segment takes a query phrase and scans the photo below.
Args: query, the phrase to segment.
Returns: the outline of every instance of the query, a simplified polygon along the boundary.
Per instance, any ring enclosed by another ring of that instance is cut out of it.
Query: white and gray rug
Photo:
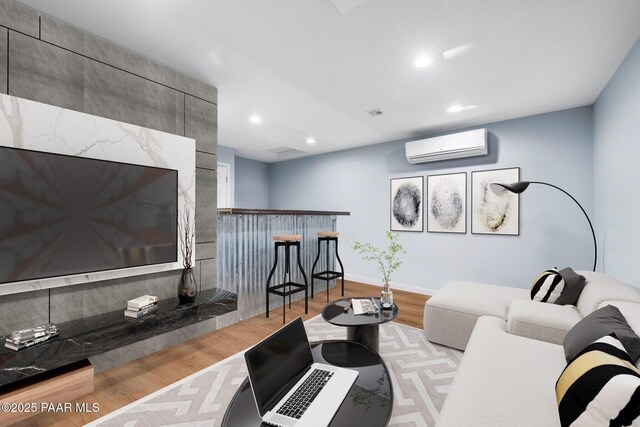
[[[460,351],[430,343],[425,338],[422,330],[392,322],[382,325],[380,332],[380,352],[390,372],[394,391],[394,405],[390,426],[434,426],[454,377],[462,355]],[[226,409],[237,389],[248,374],[241,352],[230,357],[101,418],[89,425],[94,426],[124,426],[128,427],[157,426],[220,426]],[[305,324],[310,341],[333,339],[346,339],[346,329],[325,323],[321,316],[308,320]]]

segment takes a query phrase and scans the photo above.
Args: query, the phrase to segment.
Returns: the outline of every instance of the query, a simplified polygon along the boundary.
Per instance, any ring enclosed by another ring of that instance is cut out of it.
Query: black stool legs
[[[266,317],[269,318],[269,312],[270,294],[282,296],[283,314],[283,325],[286,321],[286,297],[289,296],[289,308],[291,308],[291,295],[304,291],[305,293],[305,314],[308,314],[308,284],[307,277],[301,264],[300,249],[300,241],[277,241],[275,244],[275,261],[267,279],[266,294]],[[270,287],[269,285],[277,267],[279,247],[285,247],[285,268],[284,283]],[[304,285],[292,281],[290,267],[290,253],[291,247],[296,247],[297,251],[297,263],[304,280]]]
[[[322,280],[326,281],[326,289],[327,303],[329,300],[329,282],[338,278],[341,278],[341,293],[344,297],[344,268],[338,253],[338,237],[318,237],[318,247],[317,256],[312,267],[311,284],[311,298],[314,298],[314,279]],[[320,257],[321,251],[321,243],[326,242],[326,270],[321,272],[315,273],[315,269]],[[332,240],[335,246],[335,255],[340,267],[340,272],[329,270],[330,250],[329,245]]]

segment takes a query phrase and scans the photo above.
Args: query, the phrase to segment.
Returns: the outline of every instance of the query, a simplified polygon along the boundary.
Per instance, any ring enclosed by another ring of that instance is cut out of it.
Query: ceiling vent
[[[279,158],[289,157],[301,154],[306,154],[303,151],[289,147],[283,146],[275,148],[266,151],[276,154]]]
[[[375,108],[377,109],[374,109],[366,111],[366,113],[374,117],[380,116],[384,113],[383,112],[380,108]]]

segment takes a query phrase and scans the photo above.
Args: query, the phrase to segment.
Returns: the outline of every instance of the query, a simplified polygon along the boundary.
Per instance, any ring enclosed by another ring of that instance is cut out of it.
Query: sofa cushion
[[[573,269],[568,267],[560,270],[560,275],[562,276],[564,283],[564,287],[560,296],[555,302],[555,304],[564,305],[576,305],[583,290],[586,283],[585,277],[576,273]]]
[[[541,302],[555,303],[560,296],[565,286],[565,282],[557,269],[547,269],[535,279],[531,288],[531,300]]]
[[[632,328],[635,333],[640,336],[640,303],[636,303],[625,301],[606,301],[600,304],[599,309],[607,305],[612,305],[618,308],[631,328]],[[635,365],[640,369],[640,358]]]
[[[630,358],[621,343],[613,335],[603,337],[591,344],[575,359],[566,367],[556,384],[556,393],[560,418],[562,425],[589,426],[617,426],[640,425],[640,371],[630,363]]]
[[[424,317],[424,328],[427,339],[433,342],[464,350],[478,318],[484,315],[494,316],[502,319],[506,319],[510,303],[516,299],[529,300],[529,291],[525,289],[462,281],[450,281],[435,295],[428,300],[425,306]]]
[[[533,301],[517,300],[511,303],[509,310],[507,322],[507,332],[516,335],[561,345],[567,332],[582,319],[576,308],[570,305],[564,306]]]
[[[437,427],[512,427],[516,425],[520,427],[560,426],[560,422],[553,388],[556,381],[566,364],[561,346],[505,333],[506,321],[497,318],[485,316],[478,320],[437,423]]]
[[[616,306],[608,305],[595,311],[584,318],[569,331],[564,340],[563,345],[567,361],[570,362],[575,358],[588,346],[599,338],[615,333],[617,337],[631,357],[635,364],[640,357],[640,337],[633,331],[620,311]]]
[[[598,272],[578,271],[577,273],[583,275],[586,280],[586,284],[581,294],[577,304],[578,310],[583,317],[596,310],[602,302],[611,300],[636,302],[640,303],[640,292],[636,289],[616,279]]]

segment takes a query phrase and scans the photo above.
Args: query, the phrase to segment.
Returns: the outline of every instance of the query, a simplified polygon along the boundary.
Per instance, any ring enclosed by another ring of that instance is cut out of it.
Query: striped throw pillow
[[[585,348],[581,353],[568,364],[556,383],[556,394],[561,422],[562,426],[585,427],[640,425],[640,371],[632,364],[631,359],[618,339],[613,334],[601,338]]]
[[[555,303],[560,296],[565,286],[565,282],[557,269],[550,269],[545,271],[537,277],[532,286],[531,291],[531,300],[550,303]]]

